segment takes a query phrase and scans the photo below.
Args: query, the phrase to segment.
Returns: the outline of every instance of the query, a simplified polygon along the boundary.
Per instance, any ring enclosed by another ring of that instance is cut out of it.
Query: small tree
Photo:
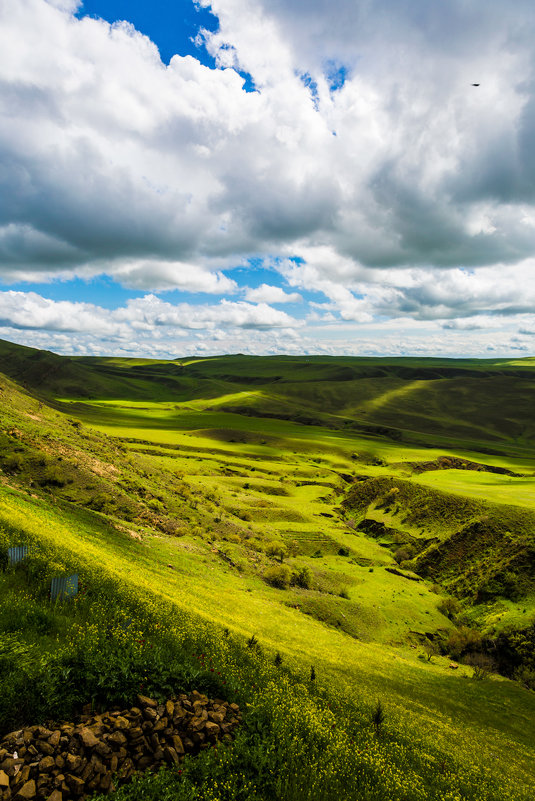
[[[437,655],[438,651],[437,647],[434,643],[429,640],[427,640],[424,644],[423,648],[426,656],[427,662],[431,662],[433,656]]]

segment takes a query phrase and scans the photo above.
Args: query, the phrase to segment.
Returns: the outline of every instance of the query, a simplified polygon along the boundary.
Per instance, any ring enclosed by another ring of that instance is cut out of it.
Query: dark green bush
[[[454,598],[450,597],[442,600],[437,606],[438,611],[447,617],[448,619],[453,620],[462,610],[462,608],[458,601]]]
[[[291,580],[291,584],[298,586],[305,589],[309,589],[312,587],[313,579],[312,573],[310,569],[306,566],[293,573]]]
[[[264,574],[264,580],[272,586],[281,589],[287,589],[289,588],[292,575],[290,568],[286,565],[279,566],[275,566],[267,569]]]

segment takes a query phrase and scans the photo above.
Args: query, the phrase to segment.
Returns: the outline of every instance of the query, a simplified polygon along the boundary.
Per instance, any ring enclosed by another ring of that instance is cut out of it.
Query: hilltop
[[[267,357],[229,356],[168,361],[61,356],[0,341],[0,546],[29,543],[32,556],[26,565],[6,571],[0,589],[4,603],[19,611],[0,614],[0,671],[22,653],[25,667],[15,688],[5,692],[0,717],[3,728],[30,723],[29,715],[77,714],[83,703],[129,703],[141,681],[163,697],[166,689],[214,689],[252,707],[246,736],[232,750],[243,783],[217,798],[253,797],[249,782],[256,782],[259,798],[333,798],[353,775],[352,798],[530,798],[535,674],[532,630],[535,618],[535,460],[532,456],[535,431],[531,402],[535,377],[535,360],[364,359],[345,357]],[[51,574],[77,570],[88,596],[38,615]],[[274,697],[297,722],[291,745],[296,754],[309,752],[315,737],[323,745],[308,767],[282,745],[285,723],[273,706]],[[121,645],[125,619],[129,619],[156,648],[173,656],[158,664],[144,647]],[[275,786],[251,756],[259,742],[278,757],[279,785]],[[48,673],[46,683],[36,641],[66,678],[62,694]],[[104,660],[121,667],[122,680],[96,678],[95,666]],[[196,670],[197,653],[207,651],[224,679],[216,680],[211,668]],[[186,793],[171,777],[153,793]],[[48,688],[39,702],[27,685],[30,679]],[[385,710],[385,724],[372,722],[378,700]],[[84,627],[82,653],[71,640]],[[204,768],[190,767],[197,783]],[[325,770],[323,785],[312,783]],[[379,765],[388,764],[388,781]]]

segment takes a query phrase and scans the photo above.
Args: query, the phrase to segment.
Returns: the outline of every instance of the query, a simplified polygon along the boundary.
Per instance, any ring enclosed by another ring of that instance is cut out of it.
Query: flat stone
[[[179,762],[178,754],[174,748],[167,745],[164,749],[164,757],[166,761],[170,764],[178,764]]]
[[[137,700],[141,707],[145,707],[156,708],[157,706],[157,702],[149,697],[142,695],[137,695]]]
[[[78,733],[81,740],[85,748],[94,748],[98,745],[99,741],[90,729],[84,727]]]
[[[42,740],[36,740],[35,746],[39,752],[45,755],[52,755],[54,752],[54,748],[48,741]]]
[[[111,753],[111,749],[105,742],[101,741],[100,740],[95,748],[95,751],[101,756],[105,757],[109,755]]]
[[[82,794],[84,787],[84,781],[80,777],[70,774],[66,774],[66,781],[67,785],[71,788],[71,790],[77,794]]]
[[[50,795],[47,800],[48,801],[63,801],[63,796],[61,792],[59,790],[55,789]]]
[[[108,742],[116,746],[123,746],[127,741],[126,737],[119,730],[108,736]]]
[[[174,735],[172,738],[174,748],[179,755],[184,754],[185,752],[184,746],[181,739],[178,735]]]
[[[112,783],[112,777],[110,773],[105,773],[107,774],[102,775],[99,785],[100,789],[104,792],[107,792],[110,787]]]
[[[52,756],[46,756],[40,760],[39,765],[39,773],[47,773],[51,771],[56,765],[55,760]]]
[[[60,741],[61,733],[58,729],[52,733],[52,735],[48,738],[48,742],[54,749],[58,746]]]
[[[37,792],[36,787],[35,781],[32,779],[25,783],[18,792],[15,797],[17,799],[31,799],[35,798]]]
[[[9,787],[9,778],[7,774],[2,770],[0,770],[0,788],[4,788]]]
[[[206,733],[209,737],[217,736],[220,732],[220,728],[218,724],[208,721],[205,725],[204,729]]]
[[[75,772],[81,767],[82,761],[80,756],[69,753],[66,757],[66,762],[68,767],[68,771]]]

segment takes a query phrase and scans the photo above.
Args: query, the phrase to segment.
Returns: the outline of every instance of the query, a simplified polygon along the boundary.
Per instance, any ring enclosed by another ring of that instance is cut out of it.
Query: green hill
[[[1,342],[0,349],[0,554],[5,568],[0,577],[0,734],[18,725],[74,716],[89,702],[95,709],[133,702],[140,687],[158,697],[184,689],[199,689],[236,700],[248,710],[242,732],[233,747],[186,760],[180,774],[172,771],[120,789],[117,798],[230,799],[489,799],[531,799],[535,700],[534,619],[535,460],[531,453],[533,360],[507,361],[261,357],[235,356],[164,361],[59,356]],[[51,576],[77,571],[84,590],[74,602],[51,605],[46,599]],[[7,547],[27,543],[31,555],[17,567],[7,567]],[[377,723],[377,702],[381,702],[386,720]]]

